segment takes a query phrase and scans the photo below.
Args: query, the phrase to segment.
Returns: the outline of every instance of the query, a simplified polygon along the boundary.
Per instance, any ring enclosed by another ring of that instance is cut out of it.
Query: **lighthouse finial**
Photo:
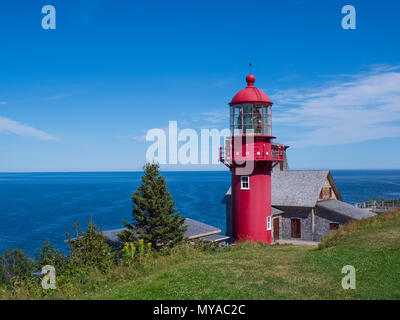
[[[249,74],[251,74],[252,63],[253,62],[249,61]]]

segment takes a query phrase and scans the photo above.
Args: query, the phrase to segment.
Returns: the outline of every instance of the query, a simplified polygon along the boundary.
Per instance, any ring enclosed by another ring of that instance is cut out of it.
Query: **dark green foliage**
[[[34,263],[24,252],[19,249],[12,249],[11,251],[7,250],[0,256],[0,283],[8,283],[12,280],[18,278],[23,278],[27,276],[34,271]]]
[[[50,241],[45,241],[41,248],[37,249],[37,253],[35,263],[36,261],[36,266],[37,270],[41,270],[45,265],[51,265],[55,267],[57,274],[61,274],[68,266],[68,259],[64,254],[60,253],[58,249],[54,249],[54,244],[49,242]]]
[[[142,183],[131,197],[134,203],[133,212],[133,224],[123,221],[128,230],[121,233],[120,236],[124,241],[136,241],[139,239],[144,239],[146,243],[150,242],[154,248],[158,249],[167,246],[173,246],[183,240],[186,227],[183,225],[185,220],[175,208],[175,204],[167,187],[165,178],[160,175],[159,165],[155,163],[149,163],[144,166],[144,174],[142,177]]]
[[[67,237],[70,244],[69,266],[73,269],[87,270],[88,269],[97,269],[101,271],[107,271],[113,262],[113,256],[111,252],[111,247],[106,242],[104,238],[101,234],[101,228],[97,227],[91,220],[88,225],[86,233],[80,229],[79,223],[75,223],[74,227],[76,234],[76,238],[72,239],[67,232]]]

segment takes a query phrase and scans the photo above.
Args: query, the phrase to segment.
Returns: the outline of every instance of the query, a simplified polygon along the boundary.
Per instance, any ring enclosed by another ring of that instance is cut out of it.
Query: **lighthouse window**
[[[252,114],[252,109],[253,105],[251,104],[244,104],[243,107],[243,113],[246,114]]]
[[[246,103],[244,104],[236,105],[231,107],[230,120],[231,130],[234,135],[250,135],[254,134],[259,135],[271,135],[271,106],[264,104],[256,104]]]
[[[244,190],[248,190],[250,189],[249,184],[249,177],[247,176],[242,176],[241,179],[241,189]]]
[[[267,219],[267,231],[271,230],[271,216],[268,216]]]

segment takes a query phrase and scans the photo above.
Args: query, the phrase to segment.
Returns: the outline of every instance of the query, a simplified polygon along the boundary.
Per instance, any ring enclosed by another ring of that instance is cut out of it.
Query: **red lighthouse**
[[[237,93],[230,103],[230,128],[232,136],[227,138],[225,144],[225,155],[221,147],[220,160],[231,169],[232,215],[232,241],[244,241],[249,240],[255,242],[260,241],[266,243],[271,243],[271,171],[274,165],[284,160],[284,147],[270,144],[273,138],[272,133],[271,108],[273,104],[265,93],[254,86],[255,77],[251,74],[246,77],[247,87]]]

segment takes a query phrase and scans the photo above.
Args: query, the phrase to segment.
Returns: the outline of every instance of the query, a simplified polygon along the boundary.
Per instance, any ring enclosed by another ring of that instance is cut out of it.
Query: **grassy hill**
[[[270,245],[246,243],[229,248],[212,250],[186,245],[173,249],[170,254],[152,259],[146,263],[133,268],[117,267],[107,274],[93,273],[83,281],[63,287],[49,293],[47,298],[114,299],[400,299],[400,212],[386,216],[353,223],[328,237],[322,244],[320,249],[308,246],[280,245]],[[343,265],[353,265],[356,270],[356,290],[345,290],[341,287],[342,271]]]

